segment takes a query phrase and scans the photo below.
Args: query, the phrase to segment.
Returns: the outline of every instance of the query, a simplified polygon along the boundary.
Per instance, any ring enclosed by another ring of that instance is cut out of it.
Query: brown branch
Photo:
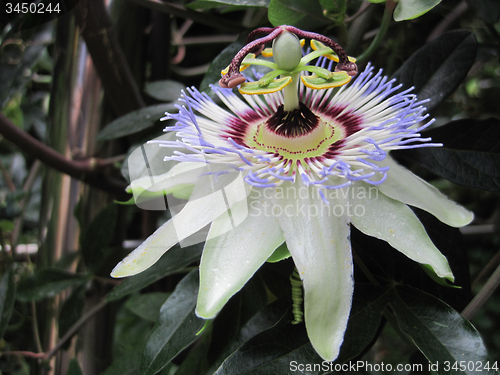
[[[69,340],[87,323],[99,312],[104,308],[107,304],[106,300],[103,300],[88,311],[76,322],[60,340],[49,352],[45,353],[41,352],[37,353],[26,351],[10,351],[0,352],[0,356],[5,355],[19,355],[27,357],[45,360],[48,360],[56,354],[68,340]]]
[[[26,351],[6,351],[4,352],[0,352],[0,356],[7,355],[17,356],[21,356],[33,358],[38,359],[44,359],[45,357],[45,353],[37,353]]]
[[[9,191],[13,192],[16,191],[16,188],[11,177],[9,172],[6,168],[2,161],[0,159],[0,169],[4,178],[6,184],[9,190]]]
[[[436,38],[442,34],[453,25],[453,23],[457,22],[459,18],[463,15],[468,11],[468,7],[466,1],[462,0],[450,13],[446,15],[442,21],[437,24],[428,36],[426,42]]]
[[[75,8],[75,12],[77,21],[97,72],[101,80],[108,99],[110,102],[117,116],[121,116],[131,111],[139,109],[145,106],[143,99],[127,63],[124,54],[112,29],[112,24],[103,0],[81,0]]]
[[[245,28],[241,24],[228,21],[226,19],[215,17],[206,13],[189,10],[179,5],[157,0],[129,0],[129,1],[138,5],[182,18],[190,19],[198,23],[213,27],[217,29],[233,33],[239,33],[245,30]]]
[[[470,303],[464,309],[461,314],[465,319],[471,320],[474,316],[484,305],[489,299],[493,293],[500,285],[500,266],[498,266],[494,272],[482,288],[476,295]]]
[[[125,195],[126,182],[118,179],[107,176],[101,173],[101,169],[108,164],[108,161],[95,158],[80,160],[75,160],[67,159],[53,149],[33,137],[19,128],[0,112],[0,133],[7,139],[23,150],[41,161],[45,164],[63,173],[101,189],[121,195]]]
[[[58,352],[66,342],[70,339],[87,323],[99,312],[107,305],[107,300],[102,300],[101,302],[94,306],[83,315],[66,333],[60,340],[44,357],[44,359],[48,360]]]

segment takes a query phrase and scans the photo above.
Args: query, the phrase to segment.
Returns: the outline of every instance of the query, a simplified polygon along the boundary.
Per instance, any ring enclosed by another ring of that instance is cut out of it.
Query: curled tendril
[[[304,312],[302,310],[303,299],[303,295],[302,282],[299,276],[297,269],[295,268],[291,276],[290,275],[290,280],[292,287],[292,313],[295,319],[290,323],[294,325],[304,322],[303,321]]]

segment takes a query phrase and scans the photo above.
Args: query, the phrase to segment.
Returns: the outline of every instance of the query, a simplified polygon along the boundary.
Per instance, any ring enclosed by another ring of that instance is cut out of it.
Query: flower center
[[[329,149],[332,144],[345,138],[345,133],[341,125],[334,121],[325,121],[317,116],[302,103],[300,103],[299,108],[289,111],[283,110],[283,105],[279,106],[277,112],[266,121],[258,124],[251,130],[247,134],[246,144],[251,148],[257,149],[278,154],[286,159],[296,160],[324,155]]]
[[[288,111],[284,111],[284,105],[280,105],[275,115],[268,119],[265,126],[272,132],[278,135],[286,137],[294,137],[304,135],[312,131],[318,126],[319,118],[315,115],[301,102],[299,104],[299,108]]]

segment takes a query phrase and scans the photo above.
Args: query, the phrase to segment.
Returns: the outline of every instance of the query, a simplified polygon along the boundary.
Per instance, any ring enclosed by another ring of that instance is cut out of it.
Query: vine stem
[[[45,357],[45,353],[36,353],[28,351],[8,351],[4,352],[0,352],[0,354],[1,356],[6,355],[13,355],[11,356],[17,355],[38,359],[44,359]]]
[[[100,170],[110,164],[110,160],[93,158],[89,158],[82,160],[78,160],[68,159],[53,149],[38,140],[16,126],[7,117],[0,113],[0,133],[8,140],[13,143],[24,151],[32,155],[40,161],[57,170],[101,189],[120,194],[124,194],[127,182],[101,174]],[[113,163],[117,160],[113,158],[111,160]]]
[[[35,342],[37,349],[39,352],[43,352],[43,348],[42,346],[40,337],[38,324],[37,319],[36,306],[36,302],[32,301],[31,304],[32,313],[33,317],[32,321],[32,325],[34,336]]]
[[[107,305],[108,302],[106,300],[102,300],[102,301],[93,307],[84,314],[66,333],[60,340],[43,358],[47,360],[54,356],[68,340],[72,338],[85,324]]]
[[[357,58],[358,61],[366,61],[375,51],[377,49],[384,38],[388,30],[396,3],[392,0],[387,0],[383,17],[382,22],[378,31],[376,35],[368,49]]]
[[[88,311],[74,324],[54,347],[47,353],[42,352],[42,350],[38,353],[27,351],[12,351],[0,352],[0,356],[3,355],[19,355],[27,357],[45,360],[48,360],[56,354],[66,342],[70,339],[92,318],[107,305],[107,300],[103,300]]]
[[[461,315],[468,320],[472,319],[479,310],[487,301],[491,296],[495,290],[499,287],[500,283],[500,266],[498,266],[494,272],[485,284],[472,300],[465,308],[462,312]]]

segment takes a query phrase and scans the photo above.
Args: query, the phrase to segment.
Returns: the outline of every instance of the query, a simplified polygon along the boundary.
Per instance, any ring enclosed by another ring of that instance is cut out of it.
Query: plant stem
[[[472,283],[471,287],[474,291],[478,285],[489,275],[490,275],[493,270],[499,265],[500,265],[500,251],[498,251],[490,260],[484,267],[476,277]]]
[[[298,85],[300,77],[300,72],[291,75],[292,81],[288,85],[284,87],[283,91],[284,101],[284,111],[291,111],[299,108],[298,89]]]
[[[33,300],[31,303],[32,315],[33,315],[32,320],[32,324],[35,341],[36,347],[38,352],[43,352],[43,349],[40,338],[38,325],[37,318],[36,308],[36,304]]]
[[[125,57],[114,32],[112,23],[103,0],[81,0],[75,8],[75,13],[77,21],[96,70],[102,82],[104,89],[116,115],[121,116],[131,111],[142,108],[145,104],[142,98],[141,93],[134,79]]]
[[[72,326],[55,346],[45,355],[44,359],[47,360],[54,356],[64,344],[76,334],[83,326],[101,310],[107,305],[107,300],[102,300],[101,302],[94,306],[88,311]]]
[[[468,320],[472,319],[479,310],[487,301],[500,284],[500,266],[498,266],[494,272],[479,292],[473,299],[465,308],[462,312],[461,315]]]
[[[380,284],[373,275],[368,269],[361,259],[353,249],[352,253],[353,255],[353,259],[356,264],[361,270],[365,275],[371,283],[377,286],[380,286]]]
[[[376,36],[373,40],[371,44],[366,51],[357,58],[358,62],[366,61],[375,51],[379,46],[386,34],[390,24],[392,17],[393,12],[396,4],[393,0],[387,0],[383,17],[382,22]]]
[[[16,188],[9,173],[1,159],[0,160],[0,168],[6,184],[9,190],[9,191],[13,192],[16,191]]]
[[[45,358],[45,353],[37,353],[26,351],[7,351],[5,352],[0,352],[0,354],[1,356],[6,355],[16,355],[21,356],[38,359],[42,359]]]
[[[95,158],[91,158],[83,160],[73,160],[67,159],[56,151],[15,126],[7,117],[0,113],[0,132],[5,138],[19,147],[25,152],[29,153],[44,163],[53,168],[70,176],[83,181],[98,188],[123,195],[127,184],[125,181],[120,180],[101,174],[99,170],[101,166],[106,166],[108,161]]]

